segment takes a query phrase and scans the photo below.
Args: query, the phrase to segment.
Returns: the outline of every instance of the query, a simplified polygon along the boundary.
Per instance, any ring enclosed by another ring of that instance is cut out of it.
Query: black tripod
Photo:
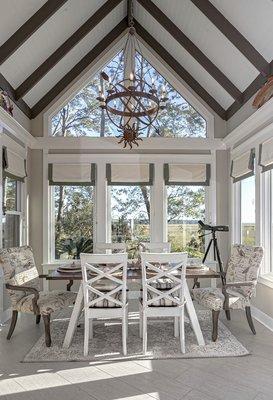
[[[213,248],[214,260],[215,262],[217,259],[220,274],[223,285],[225,284],[225,275],[223,269],[223,263],[221,259],[220,253],[216,236],[216,231],[214,230],[212,230],[212,238],[211,238],[204,256],[202,262],[203,263],[205,262],[210,250],[212,244],[213,244]]]
[[[205,262],[210,250],[212,243],[213,245],[214,260],[218,262],[220,276],[222,281],[223,286],[224,286],[226,282],[225,278],[225,274],[223,270],[223,266],[217,241],[216,234],[217,231],[226,232],[229,230],[228,226],[212,226],[204,224],[202,221],[198,221],[199,224],[202,229],[206,231],[207,230],[212,234],[212,238],[211,238],[207,248],[204,256],[202,262],[203,263]],[[196,285],[196,287],[200,287],[200,285],[198,281],[198,279],[194,279],[194,284],[193,289]],[[204,234],[199,237],[203,237],[207,235],[208,234]]]

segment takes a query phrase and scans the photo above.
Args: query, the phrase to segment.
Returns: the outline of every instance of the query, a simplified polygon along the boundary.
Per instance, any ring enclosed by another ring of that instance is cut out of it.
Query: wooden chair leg
[[[45,330],[45,342],[47,347],[49,347],[51,346],[51,342],[50,325],[50,315],[43,315],[44,324]]]
[[[127,354],[127,321],[127,313],[125,308],[124,313],[122,319],[122,339],[123,355],[126,356]]]
[[[212,319],[213,325],[212,336],[212,340],[214,343],[217,339],[218,335],[218,323],[220,311],[218,311],[212,310]]]
[[[245,308],[247,320],[250,328],[253,334],[256,335],[256,332],[254,324],[252,318],[251,314],[251,310],[250,306],[246,306]]]
[[[179,317],[174,317],[174,337],[178,338],[179,336]]]
[[[231,315],[230,310],[225,310],[225,312],[227,320],[231,320]]]
[[[90,328],[89,321],[89,317],[87,312],[85,310],[85,315],[84,332],[84,356],[86,356],[88,355],[89,343],[89,326]]]
[[[11,322],[9,330],[7,337],[7,338],[9,341],[14,331],[17,321],[18,315],[18,311],[14,310],[13,309]]]
[[[144,312],[143,314],[142,325],[142,331],[143,347],[143,354],[145,355],[147,352],[147,317]]]
[[[39,324],[40,323],[41,315],[36,315],[36,324]]]

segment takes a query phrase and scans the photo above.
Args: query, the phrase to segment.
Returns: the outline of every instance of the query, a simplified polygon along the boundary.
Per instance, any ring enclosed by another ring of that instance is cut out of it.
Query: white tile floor
[[[20,316],[13,338],[10,342],[5,341],[8,326],[0,329],[0,397],[7,400],[19,399],[38,400],[85,400],[89,399],[106,400],[150,400],[154,399],[169,400],[273,400],[273,334],[264,327],[256,322],[257,335],[253,337],[246,322],[244,314],[240,312],[233,312],[232,321],[228,322],[223,319],[235,336],[252,352],[251,356],[238,358],[179,360],[168,360],[111,362],[95,364],[72,362],[24,364],[20,362],[27,351],[40,336],[43,332],[43,324],[36,326],[33,316]]]

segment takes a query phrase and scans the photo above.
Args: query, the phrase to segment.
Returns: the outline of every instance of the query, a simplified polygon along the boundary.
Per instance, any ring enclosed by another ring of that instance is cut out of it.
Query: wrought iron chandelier
[[[136,32],[134,26],[132,10],[128,19],[129,30],[124,49],[120,58],[124,63],[124,77],[120,80],[117,76],[118,66],[116,71],[111,78],[103,70],[101,73],[101,84],[99,88],[99,95],[97,98],[100,108],[105,110],[110,120],[118,129],[121,133],[119,143],[124,143],[124,149],[128,144],[131,149],[133,144],[138,145],[138,141],[143,140],[138,136],[142,131],[153,124],[157,117],[160,110],[164,109],[168,99],[166,95],[166,88],[164,85],[157,89],[153,78],[149,82],[136,73],[135,62],[135,55],[137,50],[142,58],[139,42],[136,37]]]

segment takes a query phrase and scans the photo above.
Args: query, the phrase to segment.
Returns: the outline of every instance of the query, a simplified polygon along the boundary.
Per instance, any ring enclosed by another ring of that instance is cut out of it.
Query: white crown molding
[[[55,137],[40,137],[35,140],[34,147],[35,149],[72,150],[88,150],[113,151],[122,150],[125,152],[146,151],[144,152],[163,151],[166,153],[170,151],[179,153],[185,150],[203,151],[220,150],[227,149],[222,139],[196,138],[143,138],[143,142],[139,142],[140,146],[139,149],[134,147],[133,151],[129,149],[123,149],[121,144],[118,144],[118,139],[114,137],[95,138],[93,137],[73,137],[69,138]]]
[[[27,147],[33,148],[35,144],[36,140],[36,138],[31,135],[25,128],[21,126],[19,122],[8,113],[1,107],[0,108],[0,131],[4,129],[6,130],[14,136],[20,141],[24,143]]]
[[[265,104],[226,136],[223,140],[227,147],[228,148],[232,148],[236,147],[236,144],[252,136],[268,125],[273,122],[273,97]]]

